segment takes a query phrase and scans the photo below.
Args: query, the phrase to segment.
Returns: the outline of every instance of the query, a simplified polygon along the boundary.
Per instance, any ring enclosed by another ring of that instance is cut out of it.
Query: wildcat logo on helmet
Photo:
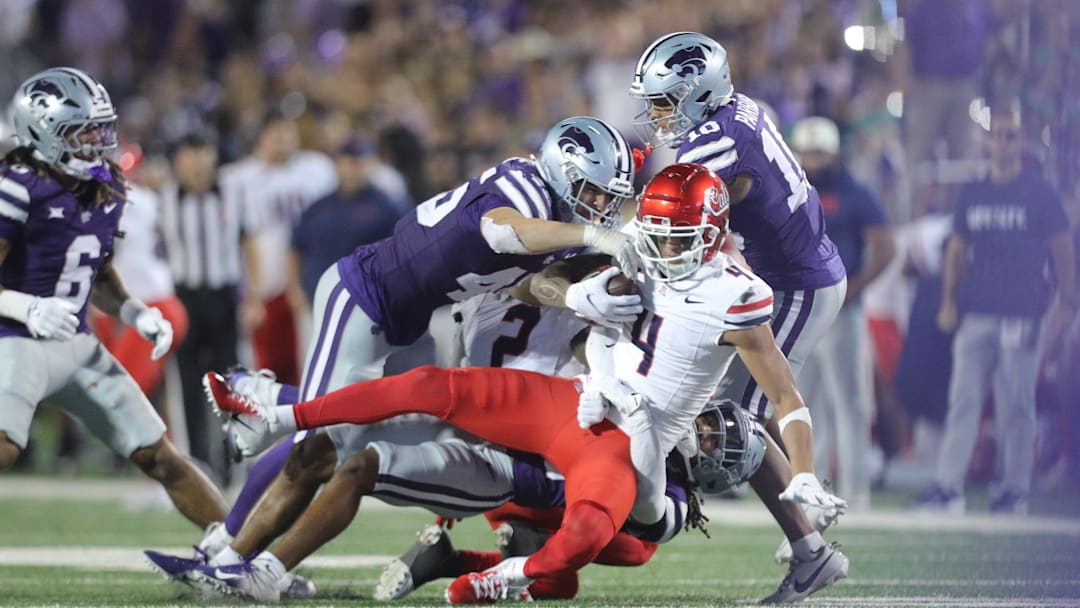
[[[675,52],[664,62],[664,66],[670,69],[678,76],[682,77],[699,75],[705,72],[707,55],[704,48],[699,45],[692,45],[679,50]]]
[[[576,127],[571,127],[562,133],[558,141],[558,146],[564,153],[577,155],[594,153],[595,149],[590,137],[583,131]]]

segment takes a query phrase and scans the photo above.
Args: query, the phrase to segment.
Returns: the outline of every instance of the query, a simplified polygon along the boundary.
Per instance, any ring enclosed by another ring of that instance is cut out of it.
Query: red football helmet
[[[729,207],[729,195],[725,183],[713,172],[702,165],[683,163],[669,166],[659,172],[647,185],[639,198],[638,210],[634,222],[637,233],[636,247],[646,272],[652,278],[663,281],[672,281],[689,276],[705,262],[713,258],[720,247],[728,231]]]

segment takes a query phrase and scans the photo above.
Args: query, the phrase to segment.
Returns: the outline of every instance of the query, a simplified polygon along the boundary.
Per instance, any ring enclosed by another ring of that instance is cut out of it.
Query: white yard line
[[[63,546],[59,547],[38,547],[0,548],[0,566],[29,566],[70,567],[91,570],[149,572],[150,568],[141,550],[136,548]],[[343,569],[366,567],[384,566],[397,556],[391,555],[314,555],[301,565],[316,568]],[[190,547],[155,549],[166,553],[187,556],[192,552]]]
[[[844,529],[862,529],[937,532],[970,532],[984,534],[1055,534],[1080,535],[1080,518],[1050,517],[1022,517],[975,513],[960,515],[891,509],[868,512],[844,514],[838,523]],[[148,481],[140,479],[116,479],[94,480],[31,476],[5,476],[0,479],[0,501],[8,499],[28,499],[78,502],[95,501],[122,501],[147,494],[153,486]],[[766,509],[756,500],[722,500],[712,499],[705,505],[703,511],[715,525],[770,527],[776,526]],[[376,500],[364,502],[364,510],[396,508]]]

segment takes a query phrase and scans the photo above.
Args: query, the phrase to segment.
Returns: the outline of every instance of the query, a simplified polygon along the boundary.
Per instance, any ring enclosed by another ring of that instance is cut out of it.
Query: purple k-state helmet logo
[[[575,126],[571,126],[560,134],[557,144],[560,150],[566,154],[580,155],[591,154],[595,152],[595,148],[591,139],[587,133]]]
[[[663,65],[670,69],[678,76],[695,76],[704,73],[706,66],[707,57],[705,48],[698,44],[694,44],[683,48],[673,53],[669,59]]]

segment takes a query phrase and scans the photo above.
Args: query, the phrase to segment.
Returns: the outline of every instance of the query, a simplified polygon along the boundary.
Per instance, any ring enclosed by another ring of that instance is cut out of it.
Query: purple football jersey
[[[744,237],[743,253],[754,272],[776,290],[815,289],[837,284],[846,274],[835,246],[825,233],[825,221],[818,193],[808,182],[804,172],[768,117],[753,100],[739,93],[732,102],[717,109],[707,121],[691,132],[679,148],[677,161],[701,164],[715,172],[730,185],[740,173],[753,177],[752,189],[746,198],[730,208],[731,229]]]
[[[3,287],[42,297],[61,297],[78,306],[79,332],[90,333],[86,321],[86,312],[91,289],[98,272],[111,252],[125,201],[119,196],[99,206],[89,194],[84,202],[61,186],[54,176],[37,174],[33,168],[23,165],[0,165],[0,237],[10,243],[11,248],[0,269],[0,283]],[[0,336],[31,336],[25,326],[16,321],[0,317]]]
[[[552,196],[533,162],[512,157],[459,187],[431,198],[397,222],[392,236],[372,244],[361,246],[337,263],[345,287],[368,316],[380,326],[390,344],[409,345],[426,331],[432,311],[441,306],[479,294],[508,288],[555,260],[579,253],[581,249],[562,250],[553,254],[531,255],[498,254],[491,248],[481,234],[481,216],[496,207],[512,207],[526,217],[550,220],[555,214]]]

